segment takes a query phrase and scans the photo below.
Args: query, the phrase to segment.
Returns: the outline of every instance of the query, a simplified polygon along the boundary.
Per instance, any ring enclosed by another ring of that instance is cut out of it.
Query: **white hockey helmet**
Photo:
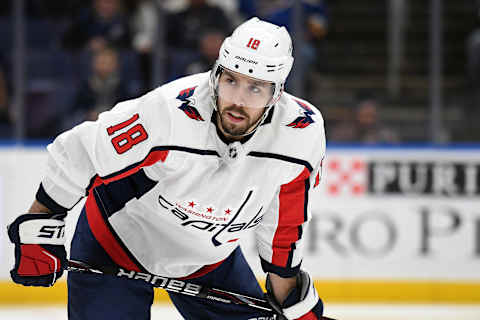
[[[212,92],[213,104],[216,109],[218,93],[218,80],[223,70],[227,69],[255,79],[271,82],[273,86],[272,98],[264,107],[267,109],[275,104],[280,97],[283,91],[285,82],[293,64],[292,47],[292,41],[288,32],[285,27],[281,27],[254,17],[243,23],[236,28],[231,36],[225,39],[220,49],[219,56],[212,70],[210,78],[210,88]]]

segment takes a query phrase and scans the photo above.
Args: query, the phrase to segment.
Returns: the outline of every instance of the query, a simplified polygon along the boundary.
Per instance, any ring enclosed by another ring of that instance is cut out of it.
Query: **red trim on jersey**
[[[109,178],[102,178],[98,176],[94,177],[94,181],[88,190],[89,192],[94,188],[102,184],[108,184],[134,174],[144,167],[152,165],[159,161],[164,162],[168,156],[169,150],[164,150],[160,151],[154,151],[149,154],[145,159],[145,160],[140,163],[136,166],[128,170],[119,173]]]
[[[308,313],[304,315],[297,319],[300,320],[317,320],[319,319],[315,314],[313,311],[312,311],[308,312]]]
[[[319,185],[320,181],[320,173],[318,172],[315,179],[314,187],[317,187]]]
[[[105,179],[97,176],[89,190],[89,196],[87,198],[85,205],[87,215],[87,219],[91,230],[95,238],[115,263],[124,268],[139,272],[141,271],[137,265],[130,259],[128,255],[112,233],[100,211],[94,197],[93,193],[90,192],[94,188],[100,185],[116,181],[138,172],[141,168],[152,165],[159,161],[165,162],[169,152],[168,150],[163,150],[161,151],[153,151],[140,163],[134,167],[111,177]]]
[[[184,277],[178,278],[180,280],[184,280],[196,278],[200,277],[214,270],[218,267],[223,263],[225,259],[216,263],[204,266],[195,272],[189,275]]]
[[[132,261],[122,247],[118,242],[115,237],[110,231],[97,205],[92,192],[88,197],[85,204],[87,218],[89,226],[95,238],[116,264],[128,270],[133,270],[139,272],[141,271],[137,265]]]
[[[288,265],[288,259],[292,249],[291,245],[299,239],[299,226],[305,222],[305,199],[306,195],[305,184],[305,180],[309,178],[310,173],[308,169],[304,168],[300,175],[290,182],[281,186],[279,197],[279,219],[277,228],[272,243],[273,251],[272,260],[272,264],[282,267],[292,267]]]
[[[149,154],[148,155],[143,161],[133,168],[114,176],[106,179],[102,179],[102,183],[107,184],[111,182],[119,180],[135,173],[139,171],[141,168],[152,165],[159,161],[160,161],[164,162],[168,156],[169,150],[164,150],[160,151],[154,151]]]
[[[94,188],[102,184],[107,184],[121,179],[138,172],[141,168],[152,165],[159,161],[164,162],[168,156],[169,150],[164,150],[162,151],[154,151],[149,154],[145,159],[145,160],[140,163],[136,166],[124,172],[122,172],[109,178],[105,179],[98,176],[95,177],[94,181],[88,190],[89,192]]]

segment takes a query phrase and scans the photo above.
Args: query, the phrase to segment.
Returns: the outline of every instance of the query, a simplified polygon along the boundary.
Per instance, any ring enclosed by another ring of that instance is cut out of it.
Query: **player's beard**
[[[259,117],[252,120],[248,114],[243,110],[235,106],[229,106],[222,109],[219,113],[220,125],[224,132],[225,133],[233,137],[241,136],[247,134],[257,121],[258,121]],[[244,118],[242,122],[238,123],[233,123],[226,118],[228,117],[227,113],[232,111],[240,114]]]

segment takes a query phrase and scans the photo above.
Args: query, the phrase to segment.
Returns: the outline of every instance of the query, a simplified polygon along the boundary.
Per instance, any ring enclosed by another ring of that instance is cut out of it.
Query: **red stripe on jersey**
[[[281,186],[279,197],[279,219],[277,228],[272,243],[273,251],[272,260],[272,264],[282,267],[292,267],[287,265],[289,256],[292,250],[291,244],[298,240],[300,236],[298,227],[305,222],[305,201],[306,193],[305,180],[309,178],[310,173],[306,167],[300,175],[290,182]]]
[[[308,313],[304,315],[297,319],[300,320],[316,320],[320,319],[315,315],[315,313],[311,311],[309,312]]]
[[[136,166],[126,171],[105,179],[98,176],[94,177],[94,181],[89,188],[88,193],[94,188],[102,184],[107,184],[121,179],[138,172],[141,168],[152,165],[159,161],[164,162],[168,156],[169,150],[162,151],[155,151],[150,153],[146,158],[146,159]]]
[[[128,255],[123,249],[109,229],[95,201],[93,194],[91,192],[86,201],[85,205],[88,223],[93,234],[96,239],[103,248],[116,264],[128,270],[133,270],[139,272],[141,271],[137,265],[130,259]]]
[[[320,181],[320,173],[318,172],[315,179],[314,187],[317,187],[319,185]]]
[[[87,214],[87,218],[91,231],[96,239],[116,264],[130,270],[141,271],[138,267],[128,256],[128,255],[110,231],[98,207],[94,197],[91,191],[96,187],[102,184],[107,184],[116,181],[134,174],[144,167],[152,165],[159,161],[165,162],[169,152],[168,150],[152,151],[141,163],[130,169],[105,179],[97,176],[89,190],[89,194],[85,205]]]
[[[197,278],[207,274],[208,273],[214,270],[221,265],[224,261],[225,260],[222,260],[218,262],[213,264],[207,265],[204,266],[195,272],[189,275],[184,277],[178,278],[180,280],[184,280]]]
[[[159,161],[160,161],[164,162],[168,156],[169,150],[163,150],[161,151],[154,151],[149,154],[143,161],[133,168],[130,169],[126,171],[112,177],[105,179],[102,180],[102,183],[107,184],[111,182],[119,180],[135,173],[139,171],[141,168],[152,165]]]
[[[93,183],[90,187],[88,191],[90,191],[94,188],[102,184],[107,184],[111,182],[116,181],[138,172],[141,168],[152,165],[159,161],[164,162],[168,156],[169,150],[164,150],[160,151],[154,151],[149,154],[144,160],[136,166],[128,170],[115,175],[109,178],[103,178],[96,176]]]

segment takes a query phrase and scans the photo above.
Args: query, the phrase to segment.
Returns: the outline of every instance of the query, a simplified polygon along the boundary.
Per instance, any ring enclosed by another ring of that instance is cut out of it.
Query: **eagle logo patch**
[[[194,93],[196,86],[194,87],[188,88],[181,91],[180,92],[176,98],[177,99],[183,102],[179,109],[183,111],[188,117],[194,120],[200,121],[204,121],[198,110],[194,107],[193,108],[194,100],[191,98]]]
[[[315,122],[311,116],[311,115],[315,114],[311,108],[301,101],[295,100],[295,101],[302,109],[303,115],[302,115],[298,117],[293,121],[287,125],[288,127],[297,128],[304,128]]]

